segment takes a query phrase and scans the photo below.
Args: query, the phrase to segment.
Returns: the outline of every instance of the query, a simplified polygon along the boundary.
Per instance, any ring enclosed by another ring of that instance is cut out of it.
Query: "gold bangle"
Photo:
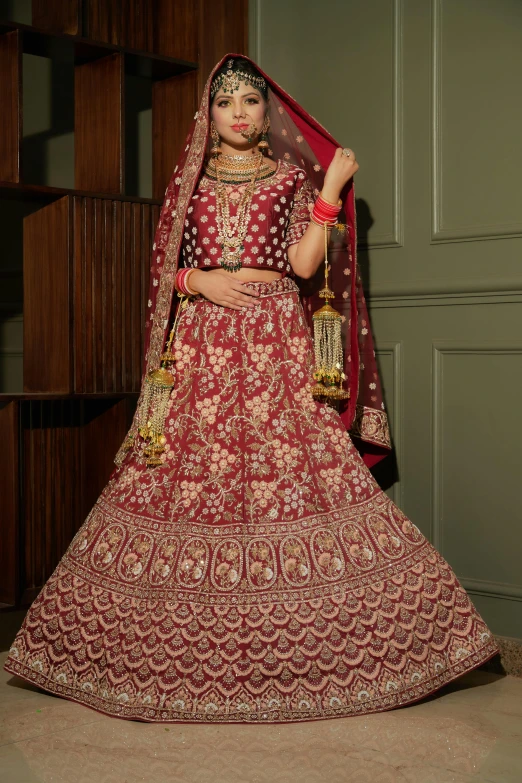
[[[310,217],[311,222],[318,226],[319,227],[324,230],[324,223],[320,223],[317,221],[311,216]],[[336,224],[331,224],[327,223],[327,228],[330,229],[334,228]]]

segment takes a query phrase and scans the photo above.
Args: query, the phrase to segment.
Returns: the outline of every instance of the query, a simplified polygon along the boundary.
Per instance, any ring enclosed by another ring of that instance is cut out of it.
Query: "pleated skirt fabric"
[[[66,553],[30,609],[10,651],[4,668],[45,690],[113,716],[146,721],[279,723],[365,714],[401,706],[420,699],[489,659],[497,652],[497,644],[448,564],[397,506],[379,488],[357,452],[335,409],[312,399],[313,344],[294,280],[286,277],[271,283],[249,283],[260,295],[253,310],[235,311],[201,298],[192,300],[181,316],[176,333],[176,380],[167,417],[165,462],[153,469],[146,467],[138,443],[116,469]]]

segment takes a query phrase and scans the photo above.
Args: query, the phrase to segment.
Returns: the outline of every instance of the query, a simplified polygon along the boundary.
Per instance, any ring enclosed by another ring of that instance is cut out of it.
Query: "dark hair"
[[[218,70],[215,74],[212,84],[213,86],[217,80],[231,70],[234,72],[240,71],[245,74],[252,77],[253,80],[262,80],[264,86],[254,82],[252,86],[260,92],[267,101],[268,97],[268,87],[264,78],[250,61],[242,57],[238,57],[226,61]]]

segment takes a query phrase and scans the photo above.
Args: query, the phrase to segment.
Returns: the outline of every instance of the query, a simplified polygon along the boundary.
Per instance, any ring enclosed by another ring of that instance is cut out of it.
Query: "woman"
[[[227,55],[210,75],[184,151],[167,190],[154,245],[146,342],[146,373],[134,422],[116,460],[118,467],[58,567],[31,608],[11,650],[5,669],[47,690],[111,715],[147,721],[283,722],[370,713],[412,703],[487,660],[498,651],[493,638],[446,562],[379,488],[367,468],[390,446],[365,304],[357,274],[353,176],[359,167],[352,149],[341,149],[327,132],[246,57]],[[341,217],[348,231],[331,238],[333,286],[344,299],[346,336],[344,354],[329,378],[317,372],[310,322],[320,297],[326,233]],[[365,458],[353,447],[349,428]]]

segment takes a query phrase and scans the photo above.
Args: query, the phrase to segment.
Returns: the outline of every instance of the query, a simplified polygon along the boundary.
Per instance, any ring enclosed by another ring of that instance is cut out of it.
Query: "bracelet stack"
[[[328,202],[319,195],[314,205],[311,215],[311,220],[322,228],[325,224],[329,227],[334,227],[337,223],[337,218],[342,207],[342,201],[340,198],[336,206]]]
[[[174,286],[177,291],[181,294],[187,296],[197,296],[197,292],[190,289],[188,285],[188,279],[191,273],[195,271],[195,268],[188,267],[179,269],[176,275]]]

